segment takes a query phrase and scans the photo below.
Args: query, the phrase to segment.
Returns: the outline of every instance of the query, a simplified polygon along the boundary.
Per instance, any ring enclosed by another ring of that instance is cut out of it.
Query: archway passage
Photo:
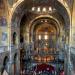
[[[9,65],[8,64],[9,60],[7,56],[4,58],[3,64],[2,73],[1,75],[6,75],[4,74],[8,75],[8,67]]]
[[[43,72],[45,75],[45,72],[48,72],[48,74],[50,73],[55,75],[55,74],[59,75],[60,71],[63,70],[64,70],[64,58],[60,58],[59,60],[59,56],[62,57],[64,57],[64,54],[60,55],[59,54],[60,51],[62,54],[62,50],[60,48],[59,50],[58,44],[59,46],[62,41],[61,42],[60,37],[61,33],[63,36],[62,32],[60,32],[62,28],[62,25],[61,28],[59,26],[57,22],[56,21],[49,18],[49,20],[47,17],[43,17],[42,19],[42,17],[38,19],[31,24],[30,25],[32,26],[28,27],[26,25],[21,27],[22,29],[23,27],[23,31],[21,28],[22,32],[21,30],[22,33],[21,34],[25,41],[24,44],[23,50],[20,50],[23,52],[21,57],[23,57],[23,59],[21,59],[22,69],[24,69],[25,74],[30,75],[32,75],[36,73],[36,75],[39,75],[39,72],[42,71],[40,74],[41,75],[43,75]],[[34,68],[34,65],[38,65],[36,66]],[[25,31],[28,30],[29,30],[29,32]],[[54,67],[52,66],[53,64],[54,66]],[[23,44],[22,41],[21,43]],[[25,38],[26,37],[28,38]],[[36,68],[38,69],[35,69]]]
[[[40,5],[40,4],[36,2],[34,6],[33,3],[35,3],[31,0],[29,0],[29,2],[27,1],[23,2],[18,6],[13,14],[12,18],[11,22],[12,21],[11,25],[14,25],[11,27],[15,28],[13,27],[19,28],[16,30],[15,31],[17,35],[18,33],[18,30],[20,30],[19,32],[20,32],[18,36],[20,37],[18,37],[20,40],[20,58],[21,70],[23,71],[22,73],[29,75],[34,75],[31,72],[36,70],[32,70],[35,64],[36,65],[37,65],[45,63],[44,65],[45,67],[45,64],[50,64],[48,65],[49,67],[47,68],[51,68],[50,65],[54,65],[56,68],[55,72],[57,73],[53,75],[59,75],[59,72],[62,70],[64,70],[64,51],[65,53],[64,44],[65,44],[69,42],[69,29],[70,29],[68,25],[70,25],[69,23],[69,19],[68,19],[69,17],[67,11],[63,5],[56,0],[48,0],[51,1],[52,2],[47,3],[46,2],[46,6],[44,3]],[[46,70],[45,68],[42,69]],[[52,3],[53,1],[55,2],[53,3]],[[66,14],[66,16],[63,15]],[[11,33],[13,33],[12,31]],[[40,67],[39,65],[38,67]],[[60,10],[62,11],[59,11]]]
[[[40,23],[38,24],[36,23],[35,27],[34,25],[34,30],[32,27],[33,31],[33,36],[34,38],[33,39],[35,43],[34,48],[35,46],[35,50],[39,51],[43,50],[44,51],[48,51],[49,53],[50,50],[55,51],[53,50],[57,50],[56,47],[56,41],[58,40],[57,37],[59,37],[59,32],[60,34],[59,27],[57,27],[57,23],[55,26],[54,22],[51,21],[51,20],[44,18],[45,19],[38,19],[41,21],[37,23]],[[50,21],[50,22],[49,23],[49,21]],[[57,28],[58,28],[58,29],[57,30]]]

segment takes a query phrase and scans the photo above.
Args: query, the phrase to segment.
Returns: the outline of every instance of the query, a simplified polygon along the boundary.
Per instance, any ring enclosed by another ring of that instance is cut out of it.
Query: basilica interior
[[[75,75],[75,36],[75,0],[27,0],[0,0],[0,75]]]

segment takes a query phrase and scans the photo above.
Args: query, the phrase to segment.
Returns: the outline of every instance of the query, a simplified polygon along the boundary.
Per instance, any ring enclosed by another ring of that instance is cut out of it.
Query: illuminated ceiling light
[[[49,11],[52,11],[52,7],[49,7]]]
[[[46,12],[46,8],[44,6],[43,11],[44,12]]]
[[[48,39],[48,35],[45,35],[44,38],[46,41]]]
[[[43,20],[40,21],[43,22]]]
[[[41,35],[39,35],[39,40],[41,40]]]
[[[39,8],[38,6],[37,11],[40,12],[40,7]]]
[[[46,43],[46,47],[48,44],[49,43]]]
[[[44,21],[47,22],[47,20]]]
[[[32,11],[36,10],[35,9],[35,7],[32,7]]]

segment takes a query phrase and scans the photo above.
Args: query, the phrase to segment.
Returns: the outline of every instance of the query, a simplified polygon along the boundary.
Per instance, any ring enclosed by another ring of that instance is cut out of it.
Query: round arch
[[[54,6],[58,14],[60,14],[64,21],[64,25],[63,23],[65,29],[63,30],[67,31],[64,33],[67,34],[66,32],[68,32],[68,39],[69,37],[70,32],[69,34],[70,28],[70,16],[67,11],[66,8],[59,2],[57,0]],[[25,10],[26,6],[23,6],[26,4],[22,3],[18,5],[11,16],[11,17],[10,21],[11,19],[10,23],[11,27],[15,27],[16,24],[19,28],[20,26],[20,24],[21,20],[25,13]],[[59,25],[59,20],[56,20],[54,16],[53,20],[54,18]],[[49,15],[51,15],[50,13]],[[26,1],[25,0],[25,2],[26,2]],[[60,11],[59,12],[59,10],[60,10]],[[64,14],[65,14],[65,15],[64,16]],[[66,34],[66,36],[67,36],[67,35]]]
[[[8,56],[5,56],[3,63],[2,73],[1,74],[3,75],[5,71],[7,74],[8,72],[8,66],[9,60]]]
[[[14,9],[13,14],[11,15],[11,19],[10,20],[11,20],[10,22],[13,27],[16,24],[14,23],[16,21],[18,22],[17,25],[20,25],[21,18],[24,16],[26,10],[25,9],[26,9],[25,7],[27,6],[24,6],[26,4],[28,7],[30,5],[27,0],[27,2],[25,1],[19,3],[19,5],[16,6],[16,8]],[[70,15],[68,14],[68,10],[59,1],[55,1],[54,8],[57,10],[58,14],[60,14],[64,18],[65,24],[67,26],[67,25],[70,25]],[[30,1],[32,3],[31,0]],[[64,16],[64,14],[66,15]],[[17,15],[19,15],[18,17]],[[16,20],[17,17],[17,20]],[[61,10],[59,11],[59,10]],[[27,4],[26,3],[27,3]],[[27,4],[28,4],[28,5]],[[32,6],[31,6],[32,7]],[[19,18],[18,18],[19,17]]]
[[[15,31],[13,34],[13,44],[16,45],[17,35]]]
[[[30,37],[33,38],[32,34],[33,35],[34,35],[33,32],[35,31],[32,31],[36,28],[35,27],[40,19],[47,19],[51,21],[51,22],[55,24],[53,25],[56,29],[59,35],[61,31],[62,33],[63,23],[58,21],[58,19],[57,19],[52,16],[47,15],[43,15],[43,16],[36,17],[33,21],[32,20],[29,26],[31,27],[29,27],[30,29],[29,28],[30,33]],[[61,24],[62,24],[62,25],[61,26]]]
[[[55,1],[54,7],[56,9],[56,12],[57,14],[49,14],[49,16],[51,16],[51,18],[55,19],[59,23],[59,21],[61,17],[63,20],[64,23],[63,25],[64,25],[64,31],[65,31],[65,35],[68,37],[69,40],[69,35],[71,34],[69,33],[70,32],[70,24],[71,22],[70,22],[70,15],[68,14],[68,12],[66,9],[59,1]],[[28,8],[27,10],[29,10],[30,7],[28,7],[30,4],[28,2],[24,1],[20,3],[15,9],[12,15],[11,19],[10,19],[11,21],[10,22],[11,27],[15,28],[17,26],[19,29],[20,30],[20,22],[21,22],[21,20],[25,14],[26,11],[26,5],[27,5]],[[32,21],[38,17],[35,17]],[[30,1],[32,3],[31,0]],[[31,5],[31,7],[33,6]],[[42,16],[44,16],[43,14]],[[58,17],[60,18],[58,19]],[[59,11],[59,10],[61,10]],[[64,14],[66,14],[64,15]],[[11,34],[13,34],[11,33]],[[26,4],[27,3],[27,4]],[[47,16],[47,15],[46,15]],[[60,16],[60,17],[59,17]],[[61,28],[61,27],[60,28]],[[19,36],[20,36],[20,35]]]
[[[17,7],[21,6],[21,4],[22,6],[24,2],[28,3],[24,0],[18,0],[17,2],[13,4],[12,8],[10,9],[12,13],[11,16],[12,19],[12,16],[14,13]],[[65,4],[60,2],[62,1],[54,1],[57,2],[54,4],[58,4],[57,3],[62,5],[64,6],[62,7],[66,7],[67,6],[68,7],[67,3],[65,2],[66,5],[64,5]],[[70,11],[69,8],[65,8],[68,12],[69,16],[70,15]],[[29,2],[31,0],[27,1]]]

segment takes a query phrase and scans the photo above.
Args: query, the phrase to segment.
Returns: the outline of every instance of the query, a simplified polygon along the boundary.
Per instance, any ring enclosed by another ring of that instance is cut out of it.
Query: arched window
[[[23,35],[20,35],[20,43],[23,43],[24,41]]]
[[[16,45],[16,42],[17,38],[16,40],[17,35],[15,31],[13,34],[13,45]]]
[[[3,64],[2,73],[2,75],[8,75],[8,62],[9,60],[7,56],[4,58]]]

